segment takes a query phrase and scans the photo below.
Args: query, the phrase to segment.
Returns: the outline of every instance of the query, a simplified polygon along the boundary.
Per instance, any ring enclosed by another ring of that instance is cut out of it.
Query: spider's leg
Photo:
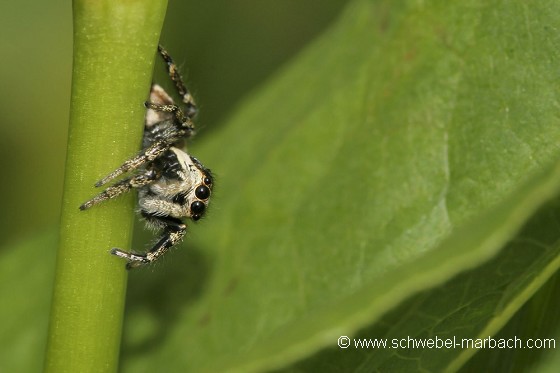
[[[191,117],[187,116],[177,105],[171,104],[159,104],[147,101],[145,103],[145,107],[152,110],[161,112],[165,112],[173,114],[181,126],[181,128],[187,131],[186,136],[190,136],[194,133],[195,127],[192,121]]]
[[[80,210],[84,210],[109,199],[112,199],[124,193],[129,191],[133,188],[138,188],[149,184],[157,179],[156,171],[150,171],[119,181],[80,206]]]
[[[178,92],[181,96],[182,100],[186,105],[186,114],[189,118],[193,118],[196,115],[197,111],[196,105],[192,96],[184,84],[181,76],[178,71],[177,67],[168,53],[160,44],[158,50],[160,54],[168,66],[168,72],[170,77],[175,84]]]
[[[95,187],[99,187],[105,184],[111,180],[119,176],[132,170],[134,170],[148,162],[152,161],[157,158],[167,150],[171,147],[171,143],[167,141],[161,140],[155,142],[151,145],[145,149],[139,154],[123,163],[121,166],[111,173],[104,178],[95,183]]]
[[[165,226],[162,236],[160,238],[150,251],[145,254],[137,254],[116,248],[111,249],[111,254],[115,255],[128,261],[126,268],[130,269],[154,262],[167,252],[172,247],[181,242],[186,232],[187,226],[178,219],[169,217],[157,217],[155,216],[151,219],[156,219]]]

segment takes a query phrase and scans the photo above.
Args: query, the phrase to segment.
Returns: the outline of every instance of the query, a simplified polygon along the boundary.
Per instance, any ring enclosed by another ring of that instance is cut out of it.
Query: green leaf
[[[554,277],[533,296],[495,337],[513,340],[530,341],[531,345],[526,348],[519,342],[515,349],[502,349],[496,350],[486,349],[481,351],[465,365],[466,371],[484,370],[485,366],[493,366],[499,371],[510,371],[518,367],[523,367],[525,371],[538,371],[536,367],[545,368],[559,367],[552,363],[557,353],[556,345],[560,328],[560,315],[558,311],[558,297],[560,274],[558,270]],[[559,220],[556,216],[558,201],[547,210],[553,214],[543,215],[543,217],[555,223]],[[545,227],[548,222],[544,222]]]
[[[549,329],[559,321],[550,319],[540,328],[527,326],[527,316],[522,324],[525,330],[518,327],[512,329],[510,334],[502,335],[496,333],[544,283],[560,266],[560,246],[556,232],[560,219],[558,215],[559,200],[555,200],[537,213],[498,256],[479,268],[460,275],[444,285],[413,297],[381,319],[378,323],[360,331],[356,338],[386,340],[389,347],[393,343],[401,343],[405,348],[354,349],[340,349],[330,348],[297,365],[295,371],[359,371],[367,367],[366,371],[454,371],[475,353],[475,349],[467,349],[468,339],[486,339],[491,335],[496,340],[517,338],[521,344],[509,349],[485,349],[476,357],[478,369],[471,366],[465,371],[476,371],[483,368],[498,371],[507,371],[531,366],[532,361],[519,359],[523,354],[535,356],[540,349],[526,350],[524,343],[529,339],[550,338],[555,336],[548,334]],[[418,348],[408,339],[423,340],[437,337],[441,340],[453,340],[455,346],[451,348]],[[545,294],[549,302],[548,307],[539,307],[540,315],[548,310],[557,315],[557,287]]]
[[[544,356],[536,365],[535,371],[540,373],[544,373],[555,372],[560,364],[560,355],[558,352],[557,345],[555,344],[553,348],[548,349],[548,351],[544,351]],[[551,338],[552,337],[555,343],[557,343],[560,339],[560,329],[557,324],[555,329],[549,331],[548,337]],[[558,315],[557,311],[555,315]]]
[[[247,99],[235,114],[216,131],[188,149],[218,176],[208,218],[190,226],[183,248],[172,253],[151,268],[131,272],[125,326],[122,367],[124,372],[173,371],[288,371],[457,370],[477,351],[460,349],[338,349],[338,336],[369,338],[484,338],[497,333],[559,268],[558,201],[549,202],[560,188],[558,93],[559,4],[550,0],[533,3],[469,0],[462,3],[358,0],[352,1],[338,22],[265,86]],[[4,281],[25,292],[48,284],[14,281],[15,273],[1,273]],[[8,254],[36,264],[31,250],[1,251],[0,266],[8,262]],[[14,302],[16,309],[38,312],[39,303]],[[12,318],[16,310],[0,308],[0,315]],[[17,338],[10,351],[26,346]]]
[[[192,229],[186,245],[192,252],[170,264],[172,274],[150,276],[142,273],[133,278],[126,341],[125,371],[153,370],[173,360],[173,367],[195,371],[256,371],[285,366],[322,348],[335,346],[337,336],[355,333],[416,292],[442,282],[491,258],[543,202],[557,193],[558,167],[550,164],[558,159],[557,80],[552,79],[557,70],[556,3],[548,2],[531,5],[475,1],[458,4],[356,1],[349,7],[339,22],[275,79],[249,99],[221,131],[192,151],[218,174],[212,213],[206,221]],[[495,332],[556,268],[556,261],[525,273],[526,268],[513,268],[512,278],[525,278],[527,282],[515,286],[498,321],[492,322],[492,302],[472,333]],[[457,350],[439,362],[440,368],[461,366],[464,352]],[[547,263],[555,258],[555,248],[537,255],[536,263]],[[452,298],[444,298],[441,313],[457,309]],[[158,330],[153,337],[139,335],[143,325]],[[479,279],[491,286],[495,272]],[[181,299],[175,299],[181,286],[188,286]],[[155,348],[153,355],[142,354],[149,346]],[[146,300],[146,287],[156,299]],[[189,284],[195,277],[201,284]]]

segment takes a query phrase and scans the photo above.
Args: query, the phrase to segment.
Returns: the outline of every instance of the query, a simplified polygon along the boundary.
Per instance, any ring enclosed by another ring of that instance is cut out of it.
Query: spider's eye
[[[198,220],[199,217],[200,219],[200,215],[204,212],[205,208],[205,204],[199,201],[194,201],[190,206],[191,213],[194,220]],[[197,216],[198,216],[198,218],[194,218]]]
[[[212,183],[212,179],[209,177],[205,177],[203,180],[204,184],[208,185],[209,187]]]
[[[208,187],[204,185],[201,185],[197,187],[195,191],[195,196],[200,199],[202,200],[206,200],[210,195],[210,191]]]

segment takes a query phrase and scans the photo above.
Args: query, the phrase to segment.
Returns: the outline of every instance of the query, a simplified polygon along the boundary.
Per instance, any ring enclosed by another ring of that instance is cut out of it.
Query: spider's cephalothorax
[[[148,225],[162,231],[161,237],[150,251],[144,254],[130,253],[114,247],[111,251],[112,254],[128,260],[127,268],[132,268],[153,262],[163,255],[167,250],[181,241],[187,231],[183,219],[189,218],[195,221],[200,219],[207,208],[213,184],[213,179],[209,169],[205,168],[199,161],[182,150],[183,140],[194,135],[195,129],[193,119],[197,111],[193,98],[185,87],[177,68],[165,49],[159,46],[158,51],[167,64],[169,74],[184,104],[183,108],[175,105],[171,97],[157,84],[151,85],[150,100],[144,104],[147,109],[143,142],[143,150],[137,155],[123,163],[120,167],[94,185],[98,187],[127,172],[138,170],[135,174],[116,183],[79,207],[82,211],[106,200],[114,198],[134,188],[138,188],[139,210]]]

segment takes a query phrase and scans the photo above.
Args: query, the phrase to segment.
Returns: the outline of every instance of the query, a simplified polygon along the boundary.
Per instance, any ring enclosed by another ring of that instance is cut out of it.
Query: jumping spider
[[[152,84],[149,101],[144,104],[147,109],[143,142],[143,150],[137,155],[123,163],[120,167],[96,183],[97,188],[124,174],[138,169],[138,173],[115,183],[102,192],[80,206],[80,210],[85,210],[106,200],[114,198],[134,188],[138,188],[138,199],[139,209],[148,226],[162,231],[161,237],[146,254],[138,254],[113,248],[110,253],[127,260],[127,269],[147,264],[156,260],[172,247],[181,242],[188,228],[182,219],[189,218],[195,221],[202,217],[208,205],[213,183],[211,172],[196,159],[180,149],[184,146],[184,140],[193,136],[195,132],[193,120],[197,112],[193,98],[185,86],[173,60],[162,46],[158,46],[159,53],[167,65],[169,75],[185,105],[183,109],[175,105],[171,97],[158,84]]]

